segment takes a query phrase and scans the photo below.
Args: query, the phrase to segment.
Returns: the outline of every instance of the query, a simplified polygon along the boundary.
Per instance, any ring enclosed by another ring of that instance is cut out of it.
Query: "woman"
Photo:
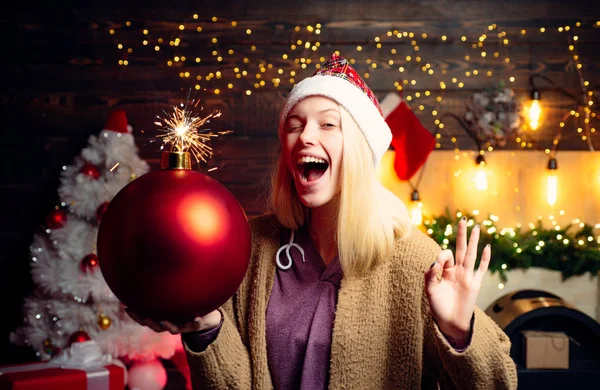
[[[131,313],[133,318],[157,331],[181,332],[191,371],[193,386],[197,388],[278,389],[299,388],[303,389],[476,388],[517,388],[516,367],[509,355],[510,340],[475,304],[481,281],[487,269],[491,254],[489,245],[483,250],[479,268],[475,270],[480,227],[474,227],[467,244],[466,220],[459,222],[455,257],[417,229],[412,229],[404,205],[378,182],[375,171],[377,164],[390,144],[391,134],[375,96],[343,58],[334,54],[320,70],[294,87],[280,115],[279,134],[282,148],[272,188],[274,213],[251,220],[253,242],[252,259],[244,281],[235,296],[219,310],[180,326],[167,322],[155,323]]]

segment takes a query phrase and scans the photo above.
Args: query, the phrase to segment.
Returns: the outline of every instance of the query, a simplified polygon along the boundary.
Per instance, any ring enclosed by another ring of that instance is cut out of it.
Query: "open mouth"
[[[315,181],[322,177],[329,167],[329,163],[323,159],[310,156],[303,156],[297,160],[297,169],[301,176],[303,181],[310,183]]]

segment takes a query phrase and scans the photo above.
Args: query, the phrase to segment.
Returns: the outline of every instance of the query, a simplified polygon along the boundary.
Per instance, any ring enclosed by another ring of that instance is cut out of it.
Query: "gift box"
[[[523,347],[525,364],[527,369],[569,369],[569,338],[565,333],[561,332],[533,331],[523,331]]]
[[[118,365],[112,364],[99,367],[84,369],[63,368],[50,365],[46,363],[31,363],[33,364],[17,365],[0,367],[0,390],[37,390],[41,389],[50,390],[62,390],[67,389],[80,390],[123,390],[125,387],[125,375],[124,368]]]
[[[27,364],[0,367],[0,390],[32,390],[36,389],[55,390],[62,390],[66,389],[79,390],[125,390],[125,368],[119,360],[114,360],[109,356],[102,354],[97,344],[93,340],[80,343],[74,344],[55,359],[45,362],[38,362]]]

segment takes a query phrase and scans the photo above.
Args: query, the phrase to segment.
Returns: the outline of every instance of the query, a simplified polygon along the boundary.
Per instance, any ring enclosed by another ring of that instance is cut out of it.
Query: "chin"
[[[318,208],[326,204],[327,204],[327,202],[316,198],[312,196],[306,197],[300,196],[301,203],[307,208],[314,209],[314,208]]]
[[[330,205],[334,202],[336,197],[335,194],[310,194],[300,195],[299,193],[300,202],[306,207],[310,209],[315,209],[320,208],[324,206]]]

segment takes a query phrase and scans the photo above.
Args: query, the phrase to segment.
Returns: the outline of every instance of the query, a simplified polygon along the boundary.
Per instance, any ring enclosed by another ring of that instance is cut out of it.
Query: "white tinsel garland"
[[[75,333],[82,330],[102,348],[103,352],[116,358],[123,357],[134,360],[152,359],[157,357],[168,358],[182,348],[180,337],[166,333],[157,333],[136,323],[125,313],[122,305],[112,293],[103,277],[99,266],[82,262],[87,255],[95,255],[98,224],[97,211],[102,204],[111,200],[123,187],[136,178],[148,172],[149,165],[138,156],[133,134],[102,130],[98,136],[89,136],[88,145],[62,173],[58,190],[60,200],[66,205],[67,219],[63,226],[35,233],[30,247],[31,273],[37,288],[34,294],[26,298],[23,306],[24,324],[9,336],[12,342],[34,348],[41,359],[48,359],[68,346],[70,337]],[[80,172],[84,164],[92,164],[100,175],[96,178]],[[109,320],[109,325],[101,327],[99,321],[102,317]]]

